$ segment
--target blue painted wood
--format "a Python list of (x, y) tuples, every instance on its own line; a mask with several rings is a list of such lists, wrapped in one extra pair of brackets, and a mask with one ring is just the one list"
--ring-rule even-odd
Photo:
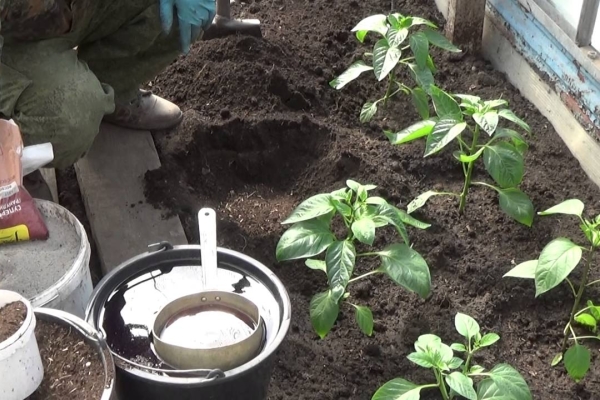
[[(596, 81), (564, 48), (534, 16), (520, 5), (518, 0), (488, 0), (491, 11), (505, 21), (505, 25), (512, 37), (513, 46), (532, 64), (548, 76), (551, 82), (555, 84), (557, 89), (573, 99), (587, 118), (578, 118), (584, 120), (589, 119), (596, 128), (600, 128), (600, 82)], [(572, 108), (573, 104), (568, 105)]]

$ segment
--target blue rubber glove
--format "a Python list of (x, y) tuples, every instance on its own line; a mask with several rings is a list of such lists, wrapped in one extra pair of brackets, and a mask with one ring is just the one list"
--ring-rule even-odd
[(203, 30), (209, 27), (215, 17), (216, 9), (216, 0), (160, 0), (160, 10), (161, 20), (163, 28), (166, 33), (170, 33), (173, 23), (174, 15), (176, 14), (179, 22), (180, 40), (183, 52), (187, 54), (193, 41), (198, 37)]

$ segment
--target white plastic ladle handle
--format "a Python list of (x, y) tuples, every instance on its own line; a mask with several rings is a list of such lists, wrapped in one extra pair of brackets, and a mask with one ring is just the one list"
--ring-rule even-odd
[(215, 289), (217, 284), (217, 244), (216, 221), (216, 212), (212, 209), (208, 208), (204, 208), (199, 211), (198, 216), (199, 230), (201, 250), (201, 260), (203, 275), (203, 290)]

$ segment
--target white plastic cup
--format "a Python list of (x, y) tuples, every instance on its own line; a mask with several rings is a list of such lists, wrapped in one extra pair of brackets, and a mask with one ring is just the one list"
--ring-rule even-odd
[(0, 289), (0, 309), (8, 304), (19, 301), (26, 305), (27, 313), (25, 320), (19, 330), (6, 340), (0, 343), (0, 400), (23, 400), (35, 392), (43, 380), (44, 372), (43, 366), (35, 335), (36, 319), (30, 302), (17, 293)]

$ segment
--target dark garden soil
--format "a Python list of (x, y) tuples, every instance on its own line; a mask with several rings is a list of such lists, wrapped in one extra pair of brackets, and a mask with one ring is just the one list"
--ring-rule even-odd
[(27, 316), (27, 309), (24, 303), (19, 301), (17, 302), (9, 303), (0, 309), (0, 343), (8, 339), (20, 329)]
[(44, 378), (39, 388), (27, 399), (32, 400), (99, 400), (104, 389), (105, 378), (103, 364), (95, 349), (88, 345), (80, 334), (70, 328), (46, 321), (38, 320), (35, 332), (44, 368)]
[[(402, 128), (418, 120), (410, 100), (401, 96), (370, 125), (359, 124), (358, 113), (363, 102), (383, 93), (383, 86), (366, 77), (337, 93), (326, 84), (365, 51), (348, 31), (362, 18), (375, 13), (389, 12), (389, 0), (263, 0), (234, 6), (237, 15), (262, 19), (265, 40), (238, 36), (201, 43), (150, 84), (157, 93), (179, 103), (186, 111), (186, 121), (174, 132), (155, 135), (164, 167), (147, 174), (147, 199), (157, 206), (181, 216), (190, 240), (197, 243), (195, 215), (203, 205), (218, 210), (220, 245), (246, 253), (265, 263), (279, 276), (291, 294), (294, 315), (288, 341), (282, 346), (272, 381), (270, 399), (310, 400), (367, 399), (386, 381), (401, 376), (418, 383), (430, 383), (433, 377), (405, 359), (418, 335), (435, 332), (449, 343), (458, 340), (453, 321), (456, 311), (467, 313), (479, 320), (484, 330), (498, 332), (502, 338), (498, 345), (482, 353), (477, 362), (488, 367), (500, 362), (510, 363), (522, 373), (532, 388), (535, 400), (599, 399), (600, 373), (598, 347), (593, 347), (595, 365), (584, 381), (575, 385), (561, 368), (548, 367), (556, 351), (572, 303), (569, 290), (563, 286), (535, 300), (533, 283), (501, 278), (515, 263), (536, 258), (543, 247), (553, 238), (565, 234), (582, 241), (575, 218), (546, 217), (537, 219), (532, 229), (516, 223), (500, 211), (495, 193), (474, 187), (463, 218), (457, 214), (458, 203), (448, 198), (434, 198), (416, 216), (433, 224), (427, 231), (410, 230), (414, 245), (428, 261), (432, 275), (432, 295), (424, 301), (380, 276), (350, 288), (355, 302), (372, 307), (376, 320), (374, 337), (365, 337), (359, 332), (351, 309), (345, 308), (332, 333), (324, 341), (318, 340), (310, 325), (308, 307), (311, 296), (326, 286), (322, 275), (305, 267), (302, 262), (277, 264), (274, 247), (284, 230), (280, 223), (303, 198), (342, 187), (347, 178), (379, 185), (379, 194), (403, 208), (417, 195), (431, 188), (460, 191), (463, 173), (448, 150), (439, 156), (423, 159), (424, 142), (394, 148), (388, 143), (381, 130)], [(435, 53), (439, 71), (436, 76), (439, 86), (453, 92), (507, 99), (515, 112), (529, 122), (534, 133), (526, 160), (526, 176), (521, 187), (532, 199), (538, 211), (574, 196), (585, 201), (589, 215), (600, 212), (600, 192), (584, 174), (548, 121), (497, 72), (475, 53), (458, 57)], [(397, 11), (443, 22), (432, 0), (401, 0), (394, 2)], [(382, 247), (397, 238), (388, 230), (375, 244)], [(489, 179), (479, 167), (476, 179)], [(362, 272), (376, 266), (369, 263), (359, 266)]]
[(91, 248), (90, 264), (90, 268), (93, 286), (102, 278), (102, 273), (95, 243), (92, 236), (90, 224), (85, 209), (74, 167), (70, 167), (64, 170), (57, 170), (57, 186), (60, 205), (70, 211), (83, 225), (89, 240)]

